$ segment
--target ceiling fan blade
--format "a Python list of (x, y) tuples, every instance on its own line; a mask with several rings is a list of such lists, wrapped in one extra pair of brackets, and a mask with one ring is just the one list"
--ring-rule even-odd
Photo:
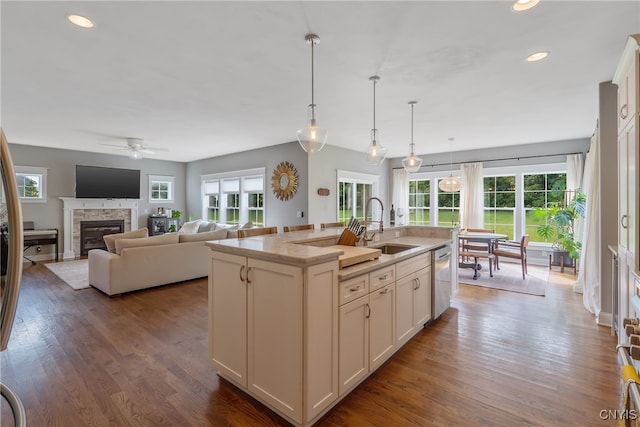
[(150, 150), (145, 148), (141, 148), (141, 149), (134, 150), (145, 154), (155, 154), (155, 151)]
[(104, 146), (115, 147), (118, 149), (123, 150), (129, 149), (129, 147), (123, 147), (122, 145), (114, 144), (101, 143), (100, 145)]

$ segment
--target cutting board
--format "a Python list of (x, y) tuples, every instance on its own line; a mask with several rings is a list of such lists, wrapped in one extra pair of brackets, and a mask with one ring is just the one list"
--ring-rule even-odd
[(378, 258), (381, 256), (381, 249), (340, 245), (333, 245), (328, 247), (330, 248), (343, 250), (344, 254), (339, 257), (339, 268), (343, 268), (363, 262)]

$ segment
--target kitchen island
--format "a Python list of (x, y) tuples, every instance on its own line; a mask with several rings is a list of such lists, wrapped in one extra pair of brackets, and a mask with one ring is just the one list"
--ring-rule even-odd
[(435, 227), (404, 227), (386, 231), (383, 240), (370, 246), (386, 245), (378, 258), (340, 269), (339, 258), (343, 253), (335, 244), (342, 230), (300, 231), (281, 234), (206, 242), (211, 250), (209, 278), (209, 358), (219, 375), (236, 385), (295, 425), (302, 426), (312, 425), (419, 331), (431, 318), (431, 250), (455, 240), (456, 229)]

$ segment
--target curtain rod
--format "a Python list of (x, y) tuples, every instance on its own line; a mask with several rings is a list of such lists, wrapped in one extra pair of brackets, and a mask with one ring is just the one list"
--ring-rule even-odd
[[(520, 156), (507, 158), (492, 159), (476, 161), (456, 162), (439, 163), (437, 164), (423, 165), (419, 168), (421, 169), (429, 167), (442, 166), (456, 165), (460, 165), (468, 163), (475, 163), (479, 162), (483, 163), (488, 162), (494, 162), (512, 160), (516, 160), (536, 158), (554, 157), (561, 156), (580, 154), (585, 154), (582, 152), (572, 152), (568, 153), (548, 154), (544, 155)], [(403, 167), (394, 167), (393, 170), (399, 169), (403, 169)]]

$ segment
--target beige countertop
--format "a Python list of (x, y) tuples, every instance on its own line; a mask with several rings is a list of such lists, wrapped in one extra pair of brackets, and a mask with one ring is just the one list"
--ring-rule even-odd
[[(343, 252), (338, 249), (323, 247), (335, 243), (342, 232), (340, 228), (322, 230), (306, 231), (299, 231), (238, 239), (230, 239), (211, 241), (205, 243), (212, 250), (242, 256), (246, 256), (298, 266), (307, 266), (338, 259)], [(339, 279), (344, 280), (362, 274), (434, 249), (448, 243), (452, 239), (412, 236), (404, 236), (377, 242), (371, 242), (368, 247), (374, 247), (389, 243), (408, 245), (417, 247), (392, 255), (382, 254), (379, 258), (344, 268), (339, 271)]]

